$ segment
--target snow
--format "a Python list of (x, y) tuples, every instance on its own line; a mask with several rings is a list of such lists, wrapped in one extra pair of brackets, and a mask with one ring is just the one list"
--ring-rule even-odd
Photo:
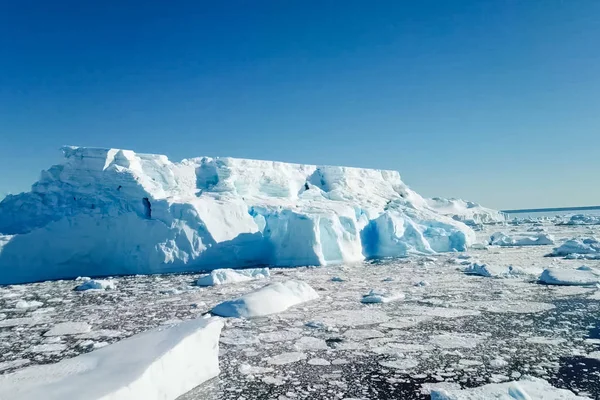
[(372, 289), (370, 292), (362, 297), (361, 302), (366, 304), (371, 303), (386, 303), (402, 299), (406, 296), (402, 293), (392, 293), (384, 289)]
[(456, 220), (461, 221), (471, 226), (475, 226), (480, 224), (501, 223), (505, 222), (507, 218), (505, 214), (499, 211), (483, 207), (476, 203), (459, 199), (449, 199), (436, 197), (434, 198), (426, 199), (427, 204), (442, 215), (446, 215)]
[(588, 397), (578, 396), (565, 389), (559, 389), (552, 386), (542, 379), (531, 377), (525, 377), (517, 382), (496, 383), (485, 385), (480, 387), (465, 389), (433, 389), (431, 392), (431, 400), (481, 400), (486, 399), (509, 400), (578, 400), (589, 399)]
[(591, 255), (600, 255), (600, 242), (596, 239), (592, 237), (586, 238), (573, 238), (566, 241), (560, 246), (553, 249), (552, 256), (567, 256), (572, 254)]
[(501, 232), (497, 232), (492, 235), (490, 239), (490, 244), (500, 246), (523, 246), (546, 245), (551, 245), (555, 243), (554, 239), (551, 235), (546, 233), (530, 234), (523, 234), (515, 236), (510, 236), (505, 234)]
[(216, 315), (225, 317), (250, 318), (268, 315), (282, 312), (293, 306), (309, 301), (317, 299), (319, 297), (315, 290), (307, 284), (301, 281), (293, 280), (275, 283), (264, 287), (255, 291), (244, 295), (236, 299), (223, 302), (214, 307), (211, 312)]
[(600, 271), (586, 267), (576, 269), (552, 268), (545, 269), (539, 278), (539, 282), (552, 285), (563, 285), (586, 286), (594, 285), (600, 283)]
[(83, 281), (85, 282), (79, 285), (75, 289), (76, 291), (97, 290), (112, 290), (116, 289), (116, 283), (112, 280), (106, 280), (91, 279)]
[(209, 274), (201, 276), (197, 281), (195, 285), (202, 286), (211, 286), (228, 284), (268, 278), (270, 275), (268, 268), (256, 268), (254, 269), (235, 270), (231, 269), (220, 269), (214, 270)]
[(168, 327), (164, 327), (139, 334), (109, 346), (51, 365), (41, 365), (29, 367), (7, 375), (0, 376), (0, 398), (9, 398), (13, 400), (44, 399), (50, 400), (79, 399), (84, 400), (105, 399), (118, 400), (138, 399), (157, 400), (174, 399), (218, 374), (218, 339), (223, 323), (219, 318), (199, 318)]
[(202, 157), (173, 162), (163, 155), (137, 154), (129, 150), (65, 147), (62, 162), (47, 169), (27, 193), (7, 196), (0, 204), (0, 284), (22, 283), (54, 279), (199, 271), (235, 267), (326, 265), (357, 262), (370, 258), (465, 250), (475, 239), (474, 231), (462, 223), (440, 213), (402, 181), (398, 172), (342, 167), (306, 165), (243, 159)]

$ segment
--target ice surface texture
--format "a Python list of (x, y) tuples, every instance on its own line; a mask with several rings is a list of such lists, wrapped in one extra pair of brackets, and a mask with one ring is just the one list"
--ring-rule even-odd
[(231, 267), (324, 265), (360, 261), (366, 258), (463, 250), (474, 240), (474, 232), (462, 223), (437, 212), (420, 196), (405, 185), (397, 172), (343, 167), (305, 165), (242, 159), (201, 157), (174, 163), (161, 155), (137, 154), (129, 150), (64, 147), (64, 161), (44, 171), (30, 192), (6, 197), (0, 204), (0, 284), (16, 283), (82, 276), (100, 276), (200, 271)]
[(507, 219), (507, 215), (497, 210), (486, 208), (476, 203), (459, 199), (449, 199), (436, 197), (434, 198), (426, 199), (428, 205), (440, 213), (451, 217), (456, 220), (461, 221), (471, 226), (482, 224), (505, 222)]
[(11, 374), (0, 376), (0, 398), (16, 400), (43, 399), (49, 400), (82, 399), (89, 400), (174, 399), (219, 374), (218, 357), (218, 343), (223, 321), (218, 318), (200, 318), (142, 333), (101, 349), (53, 364), (29, 367)]

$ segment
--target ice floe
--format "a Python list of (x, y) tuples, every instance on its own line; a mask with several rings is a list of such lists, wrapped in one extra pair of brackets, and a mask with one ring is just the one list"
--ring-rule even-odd
[(216, 315), (225, 317), (248, 318), (257, 317), (282, 312), (293, 306), (309, 301), (317, 299), (319, 297), (314, 289), (304, 282), (295, 280), (289, 280), (284, 282), (279, 282), (269, 285), (236, 299), (223, 302), (214, 307), (211, 312)]
[(210, 273), (202, 276), (197, 280), (196, 285), (199, 286), (211, 286), (228, 284), (249, 281), (259, 279), (265, 279), (269, 277), (270, 273), (268, 268), (252, 268), (250, 269), (242, 269), (238, 270), (230, 269), (219, 269), (211, 271)]
[(555, 243), (554, 238), (550, 234), (544, 233), (539, 233), (535, 235), (526, 235), (510, 236), (502, 232), (498, 232), (493, 234), (490, 238), (490, 244), (498, 246), (524, 246), (547, 245), (551, 245)]
[(405, 298), (405, 294), (398, 292), (391, 292), (385, 289), (372, 289), (370, 292), (362, 297), (361, 302), (366, 304), (375, 303), (388, 303), (394, 301), (400, 300)]

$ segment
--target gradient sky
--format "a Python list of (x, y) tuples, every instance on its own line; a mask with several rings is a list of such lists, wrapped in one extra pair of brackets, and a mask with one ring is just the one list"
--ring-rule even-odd
[(585, 0), (327, 1), (295, 0), (251, 1), (67, 1), (25, 0), (0, 2), (0, 193), (25, 191), (37, 178), (40, 171), (59, 161), (62, 144), (126, 148), (141, 152), (166, 154), (173, 160), (202, 155), (270, 159), (303, 163), (344, 165), (399, 170), (407, 184), (425, 196), (461, 197), (497, 208), (572, 206), (600, 204), (600, 0)]

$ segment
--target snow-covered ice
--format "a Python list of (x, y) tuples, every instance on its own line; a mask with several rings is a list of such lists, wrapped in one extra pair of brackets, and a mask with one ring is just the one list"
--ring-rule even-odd
[(532, 377), (526, 377), (517, 382), (496, 383), (474, 388), (466, 389), (435, 389), (431, 391), (431, 400), (489, 400), (493, 399), (504, 400), (592, 400), (588, 397), (584, 396), (578, 396), (567, 390), (554, 388), (544, 380)]
[(83, 334), (88, 333), (91, 329), (90, 325), (85, 322), (63, 322), (65, 323), (60, 323), (54, 326), (43, 335), (47, 337), (56, 336)]
[(596, 255), (600, 256), (600, 242), (596, 239), (592, 237), (583, 237), (579, 238), (573, 238), (565, 242), (560, 246), (553, 249), (552, 256), (567, 256), (572, 254), (587, 255)]
[(383, 289), (372, 289), (366, 294), (362, 296), (361, 302), (366, 304), (373, 303), (386, 303), (403, 299), (406, 296), (402, 293), (396, 292), (391, 292), (387, 290)]
[(7, 375), (0, 376), (0, 397), (13, 400), (43, 399), (52, 400), (79, 399), (83, 400), (104, 399), (121, 400), (140, 399), (157, 400), (174, 399), (219, 373), (218, 358), (218, 339), (223, 323), (219, 318), (200, 318), (175, 325), (146, 332), (92, 352), (51, 365), (41, 365), (29, 367)]
[(202, 157), (173, 162), (161, 155), (137, 154), (129, 150), (65, 147), (63, 161), (43, 172), (39, 181), (33, 184), (30, 192), (8, 196), (0, 202), (0, 284), (7, 284), (67, 278), (198, 271), (229, 267), (327, 265), (361, 261), (368, 258), (466, 250), (476, 237), (473, 230), (462, 223), (439, 213), (402, 181), (398, 172), (342, 167), (304, 165), (243, 159)]
[(314, 289), (304, 282), (295, 280), (290, 280), (285, 282), (280, 282), (269, 285), (236, 299), (223, 302), (219, 304), (212, 309), (213, 314), (225, 317), (250, 318), (268, 315), (282, 312), (293, 306), (309, 301), (317, 299), (319, 297)]
[(496, 265), (480, 264), (475, 262), (466, 267), (464, 271), (467, 274), (488, 277), (493, 277), (497, 278), (502, 277), (513, 277), (525, 274), (522, 269), (512, 266), (502, 266)]
[(435, 197), (437, 198), (426, 199), (428, 205), (441, 214), (449, 216), (456, 220), (461, 221), (472, 226), (482, 224), (501, 223), (506, 221), (506, 215), (502, 212), (484, 207), (476, 203), (459, 199), (450, 199)]
[(490, 238), (490, 244), (500, 246), (524, 246), (547, 245), (551, 245), (555, 243), (555, 239), (549, 233), (527, 234), (515, 235), (511, 236), (501, 232), (495, 232)]
[(538, 279), (542, 283), (553, 285), (565, 285), (586, 286), (595, 285), (600, 283), (600, 270), (597, 270), (587, 267), (581, 268), (582, 267), (576, 269), (554, 268), (546, 268)]
[(239, 270), (229, 269), (219, 269), (211, 271), (210, 273), (202, 276), (197, 280), (196, 284), (199, 286), (211, 286), (220, 285), (243, 282), (252, 280), (269, 278), (270, 274), (268, 268), (252, 268), (250, 269)]

